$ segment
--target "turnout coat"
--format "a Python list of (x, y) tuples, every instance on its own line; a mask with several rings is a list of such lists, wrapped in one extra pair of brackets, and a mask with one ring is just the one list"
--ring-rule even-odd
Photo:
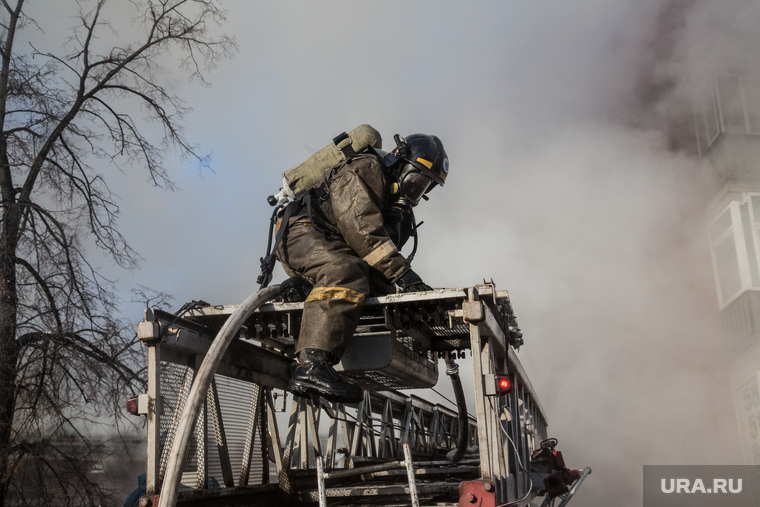
[(414, 219), (410, 209), (397, 206), (397, 185), (389, 179), (382, 161), (376, 154), (355, 155), (327, 171), (321, 184), (309, 192), (299, 210), (288, 219), (287, 230), (277, 250), (277, 256), (288, 276), (301, 276), (314, 285), (305, 302), (297, 351), (313, 348), (330, 351), (340, 358), (348, 338), (352, 336), (358, 322), (365, 297), (370, 294), (392, 292), (394, 283), (411, 268), (399, 250), (414, 231)]

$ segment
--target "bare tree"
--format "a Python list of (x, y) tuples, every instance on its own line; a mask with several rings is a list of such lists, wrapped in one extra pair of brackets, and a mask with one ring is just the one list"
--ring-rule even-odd
[[(141, 353), (133, 340), (134, 332), (118, 316), (113, 285), (95, 266), (91, 255), (100, 251), (127, 269), (136, 267), (139, 258), (116, 227), (119, 207), (106, 182), (107, 170), (143, 170), (155, 186), (172, 188), (165, 155), (171, 149), (203, 165), (207, 160), (184, 137), (181, 120), (188, 110), (163, 77), (176, 68), (199, 80), (221, 58), (229, 57), (235, 48), (234, 41), (214, 31), (225, 16), (213, 0), (136, 0), (108, 3), (104, 0), (78, 1), (78, 14), (67, 40), (50, 47), (50, 41), (32, 42), (43, 30), (26, 12), (25, 0), (0, 0), (0, 134), (0, 194), (2, 201), (0, 240), (0, 505), (30, 503), (24, 496), (32, 480), (35, 504), (89, 504), (104, 493), (86, 472), (97, 448), (84, 428), (105, 418), (117, 425), (123, 399), (141, 386), (134, 355)], [(131, 9), (132, 15), (115, 19), (109, 9)], [(117, 32), (122, 23), (130, 23), (128, 38)]]

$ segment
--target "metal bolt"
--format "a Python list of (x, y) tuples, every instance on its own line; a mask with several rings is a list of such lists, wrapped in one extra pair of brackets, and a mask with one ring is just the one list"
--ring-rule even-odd
[(475, 503), (477, 500), (476, 496), (473, 494), (471, 493), (467, 495), (466, 500), (470, 503)]
[(490, 492), (494, 491), (494, 484), (489, 482), (487, 482), (483, 484), (483, 488), (486, 492)]
[(139, 501), (139, 505), (142, 507), (151, 507), (152, 503), (151, 499), (147, 496), (142, 496)]

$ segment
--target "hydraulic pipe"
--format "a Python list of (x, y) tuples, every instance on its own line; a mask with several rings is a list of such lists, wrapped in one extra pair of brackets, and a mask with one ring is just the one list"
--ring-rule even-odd
[(459, 426), (457, 448), (454, 454), (449, 457), (450, 461), (457, 462), (462, 458), (468, 446), (469, 440), (469, 419), (467, 411), (465, 395), (459, 374), (459, 370), (458, 366), (454, 361), (451, 354), (447, 353), (444, 358), (447, 367), (446, 374), (450, 377), (455, 396), (457, 406)]
[(200, 409), (204, 402), (212, 379), (219, 365), (231, 342), (237, 335), (240, 328), (255, 310), (267, 302), (275, 298), (281, 293), (280, 285), (274, 285), (269, 287), (262, 289), (248, 297), (238, 308), (233, 311), (213, 341), (198, 371), (192, 386), (179, 421), (176, 433), (168, 459), (165, 477), (162, 485), (158, 507), (175, 507), (177, 499), (177, 495), (188, 448), (194, 428)]
[(565, 507), (580, 487), (582, 483), (588, 475), (590, 475), (592, 471), (590, 467), (586, 467), (581, 473), (580, 477), (576, 481), (571, 488), (564, 499), (558, 507)]

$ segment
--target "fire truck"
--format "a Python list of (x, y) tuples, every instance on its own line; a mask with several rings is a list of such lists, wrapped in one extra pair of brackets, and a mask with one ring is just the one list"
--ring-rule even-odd
[(336, 368), (345, 378), (363, 388), (363, 401), (347, 404), (294, 396), (287, 392), (303, 304), (281, 302), (278, 284), (262, 289), (238, 305), (218, 306), (195, 300), (174, 313), (148, 307), (137, 334), (147, 349), (147, 392), (129, 401), (129, 411), (146, 416), (147, 441), (146, 492), (139, 501), (140, 506), (353, 506), (357, 505), (494, 507), (566, 505), (592, 470), (567, 467), (554, 439), (547, 436), (547, 416), (516, 353), (524, 341), (508, 294), (490, 282), (468, 287), (367, 298), (358, 328)]

